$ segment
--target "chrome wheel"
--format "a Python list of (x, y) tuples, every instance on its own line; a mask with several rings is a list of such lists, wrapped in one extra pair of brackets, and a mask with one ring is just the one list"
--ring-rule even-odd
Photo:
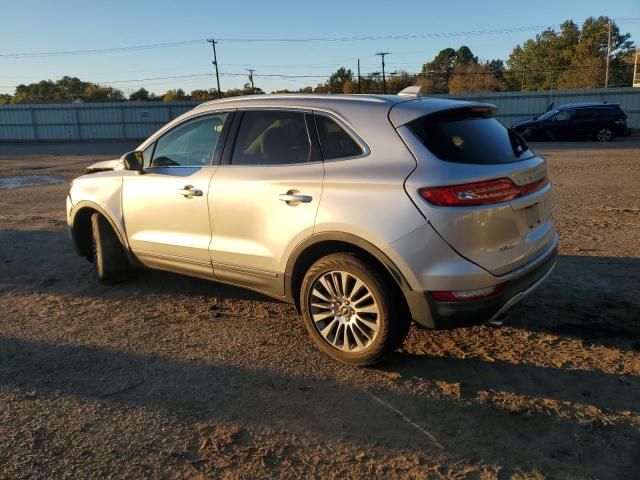
[(613, 135), (611, 130), (607, 128), (604, 128), (598, 131), (596, 136), (598, 141), (603, 142), (607, 142), (611, 140)]
[(371, 291), (361, 279), (350, 273), (336, 270), (324, 273), (316, 279), (312, 286), (308, 303), (311, 317), (315, 327), (326, 342), (338, 349), (345, 352), (354, 353), (366, 350), (376, 338), (380, 328), (380, 311), (377, 303)]

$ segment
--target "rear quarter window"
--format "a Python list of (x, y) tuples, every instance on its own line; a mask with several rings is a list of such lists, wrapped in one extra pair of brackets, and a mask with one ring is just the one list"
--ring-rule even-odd
[(316, 123), (322, 150), (326, 160), (331, 160), (358, 156), (363, 154), (363, 150), (348, 133), (343, 130), (335, 121), (323, 115), (315, 115)]
[(455, 163), (474, 164), (499, 164), (519, 161), (535, 156), (524, 140), (517, 133), (507, 129), (494, 118), (491, 110), (484, 108), (470, 108), (466, 107), (437, 112), (417, 119), (409, 123), (408, 127), (433, 154), (441, 160)]

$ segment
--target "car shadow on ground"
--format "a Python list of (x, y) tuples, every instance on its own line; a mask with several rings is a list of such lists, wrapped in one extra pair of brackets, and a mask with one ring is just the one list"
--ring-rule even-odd
[[(30, 340), (0, 337), (0, 388), (23, 391), (31, 400), (40, 396), (53, 398), (62, 403), (67, 395), (87, 402), (118, 407), (157, 409), (188, 422), (239, 423), (249, 429), (264, 427), (272, 431), (284, 428), (293, 433), (313, 436), (322, 440), (350, 440), (360, 444), (438, 455), (442, 454), (433, 441), (399, 418), (395, 412), (370, 398), (370, 393), (397, 409), (427, 430), (442, 444), (450, 460), (472, 458), (490, 463), (567, 474), (617, 478), (626, 477), (636, 455), (637, 431), (630, 425), (620, 423), (604, 426), (588, 425), (542, 413), (528, 412), (523, 414), (457, 399), (439, 399), (389, 388), (362, 389), (328, 379), (320, 380), (284, 375), (265, 369), (145, 355), (78, 345), (58, 345)], [(465, 366), (461, 360), (414, 358), (399, 356), (392, 366), (403, 375), (468, 381), (471, 376), (488, 383), (488, 387), (516, 389), (511, 382), (527, 371), (521, 366), (510, 367), (502, 381), (491, 380), (482, 366), (475, 361)], [(587, 374), (537, 368), (536, 376), (546, 382), (552, 377), (556, 386), (572, 381), (595, 381), (619, 398), (609, 407), (620, 408), (633, 402), (639, 391), (639, 383), (624, 387), (616, 383), (616, 378), (602, 373), (588, 373), (595, 378), (579, 377)], [(619, 462), (616, 473), (600, 461), (614, 454)], [(578, 391), (568, 397), (575, 402), (586, 399)], [(526, 390), (525, 394), (546, 395), (550, 392)], [(361, 369), (362, 376), (376, 373)], [(460, 420), (454, 425), (450, 424), (451, 417)], [(533, 455), (529, 446), (537, 448)]]
[[(552, 409), (588, 410), (591, 406), (615, 413), (640, 410), (640, 377), (496, 360), (488, 361), (477, 358), (437, 357), (397, 351), (380, 367), (360, 370), (349, 376), (371, 378), (363, 388), (334, 379), (329, 372), (322, 377), (289, 375), (269, 369), (121, 351), (117, 343), (100, 347), (52, 343), (0, 335), (0, 388), (61, 400), (65, 396), (127, 408), (136, 407), (159, 409), (189, 422), (239, 422), (251, 429), (255, 424), (274, 429), (285, 427), (292, 431), (331, 440), (348, 439), (362, 444), (437, 454), (435, 444), (385, 406), (372, 400), (369, 391), (433, 434), (452, 458), (474, 458), (493, 463), (581, 476), (629, 478), (637, 458), (637, 428), (623, 422), (578, 421), (576, 415), (562, 415)], [(162, 272), (144, 271), (121, 285), (103, 286), (96, 281), (90, 264), (75, 255), (69, 238), (62, 232), (19, 230), (0, 230), (0, 295), (54, 295), (61, 308), (73, 309), (78, 299), (115, 299), (133, 307), (140, 298), (169, 297), (195, 297), (274, 302), (246, 290)], [(635, 332), (640, 300), (632, 293), (640, 290), (640, 259), (630, 258), (561, 256), (557, 269), (540, 290), (513, 310), (511, 326), (536, 332), (564, 335), (631, 348), (627, 337)], [(486, 392), (524, 397), (542, 402), (565, 402), (544, 411), (501, 407), (477, 401)], [(420, 390), (424, 383), (457, 386), (459, 392), (440, 398)], [(314, 362), (320, 362), (326, 372), (350, 368), (334, 366), (328, 358), (312, 352)], [(618, 471), (599, 460), (616, 456)], [(287, 349), (307, 349), (307, 341), (288, 344)], [(390, 385), (379, 382), (389, 374), (394, 376)]]
[[(575, 256), (561, 255), (556, 269), (546, 282), (529, 297), (510, 311), (508, 325), (512, 327), (579, 338), (588, 342), (609, 345), (613, 342), (625, 349), (638, 349), (640, 336), (640, 298), (636, 294), (640, 289), (640, 258)], [(278, 303), (278, 300), (244, 289), (166, 272), (147, 270), (136, 270), (129, 281), (114, 285), (101, 285), (95, 278), (92, 264), (76, 255), (69, 237), (61, 232), (18, 230), (0, 230), (0, 291), (9, 290), (44, 293), (65, 296), (127, 300), (165, 295), (216, 298), (228, 298)]]

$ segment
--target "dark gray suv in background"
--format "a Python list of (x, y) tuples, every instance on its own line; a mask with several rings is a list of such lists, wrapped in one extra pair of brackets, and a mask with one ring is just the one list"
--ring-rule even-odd
[(630, 131), (627, 125), (627, 115), (617, 103), (575, 103), (563, 105), (548, 111), (532, 119), (520, 121), (513, 124), (512, 128), (528, 140), (564, 140), (591, 139), (603, 142), (611, 141), (615, 137), (629, 135)]

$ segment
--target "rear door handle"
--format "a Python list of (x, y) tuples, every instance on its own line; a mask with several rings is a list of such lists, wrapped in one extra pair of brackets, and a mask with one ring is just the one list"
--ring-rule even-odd
[(199, 197), (203, 196), (203, 194), (202, 190), (197, 189), (196, 190), (194, 186), (188, 185), (183, 188), (184, 189), (180, 189), (179, 188), (178, 193), (186, 198)]
[(287, 193), (285, 194), (280, 194), (278, 197), (279, 200), (288, 203), (292, 202), (301, 203), (310, 203), (312, 200), (312, 196), (301, 194)]

